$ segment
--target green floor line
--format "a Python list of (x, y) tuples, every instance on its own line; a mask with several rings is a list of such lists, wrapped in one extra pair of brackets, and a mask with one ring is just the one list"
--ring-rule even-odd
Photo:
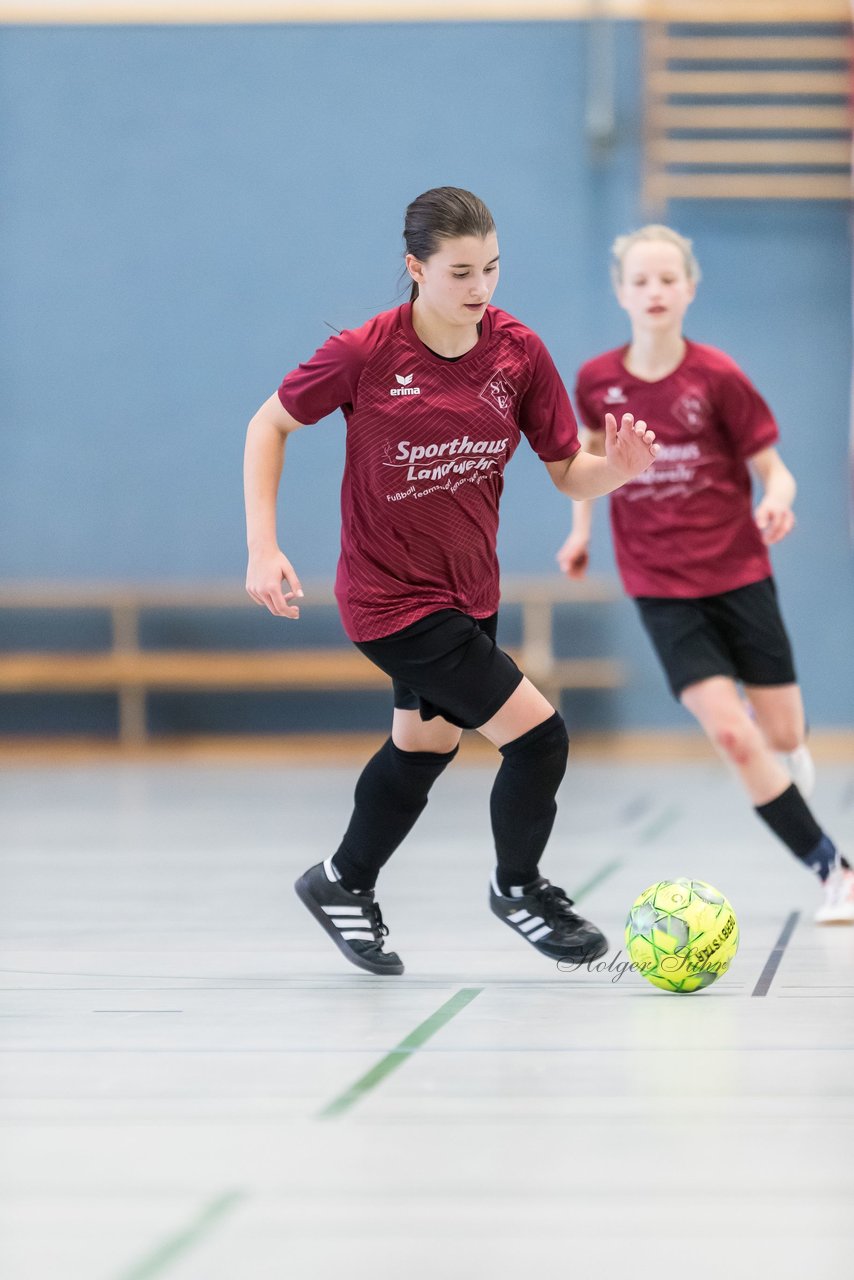
[(605, 866), (585, 883), (572, 893), (573, 901), (577, 902), (601, 883), (605, 879), (619, 869), (622, 864), (618, 861), (613, 861)]
[(349, 1109), (387, 1076), (399, 1067), (430, 1038), (473, 1000), (480, 992), (482, 988), (464, 988), (459, 991), (414, 1030), (372, 1068), (318, 1113), (318, 1118), (324, 1119), (336, 1117)]
[(656, 839), (670, 826), (674, 823), (681, 814), (681, 805), (670, 805), (652, 819), (638, 834), (637, 839), (639, 843), (649, 843)]
[(247, 1193), (242, 1191), (231, 1191), (221, 1195), (207, 1206), (190, 1225), (167, 1240), (145, 1259), (120, 1275), (117, 1280), (149, 1280), (162, 1275), (166, 1269), (184, 1253), (196, 1245), (221, 1221), (224, 1216), (246, 1198)]

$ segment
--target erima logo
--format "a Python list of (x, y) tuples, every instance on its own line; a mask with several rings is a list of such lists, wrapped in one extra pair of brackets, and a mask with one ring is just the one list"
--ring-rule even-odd
[(398, 386), (390, 389), (390, 395), (394, 397), (405, 396), (420, 395), (421, 391), (420, 387), (411, 385), (415, 374), (403, 375), (396, 373), (395, 376)]
[(604, 404), (622, 404), (627, 402), (627, 398), (623, 390), (620, 386), (610, 386), (607, 390), (604, 400)]

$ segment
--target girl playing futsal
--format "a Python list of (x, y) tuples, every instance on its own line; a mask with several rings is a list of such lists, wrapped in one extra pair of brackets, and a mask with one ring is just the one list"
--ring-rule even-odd
[[(604, 453), (604, 417), (624, 404), (654, 423), (661, 448), (656, 464), (612, 495), (611, 521), (618, 566), (626, 592), (633, 597), (675, 697), (694, 715), (720, 753), (733, 765), (759, 817), (824, 884), (824, 901), (814, 917), (818, 923), (854, 923), (854, 873), (815, 819), (804, 798), (811, 790), (814, 769), (805, 744), (804, 712), (789, 641), (780, 613), (767, 548), (792, 531), (795, 481), (777, 452), (778, 429), (770, 410), (740, 368), (725, 353), (684, 339), (681, 326), (700, 277), (690, 241), (665, 226), (647, 226), (614, 242), (612, 271), (618, 300), (631, 319), (632, 342), (589, 361), (579, 370), (576, 402), (585, 427), (585, 447), (593, 454)], [(592, 501), (574, 502), (572, 532), (556, 557), (569, 578), (582, 578), (588, 563)], [(755, 512), (751, 510), (751, 469), (765, 490)]]
[(555, 820), (555, 795), (566, 769), (568, 738), (563, 719), (495, 642), (499, 587), (495, 544), (504, 468), (524, 435), (561, 493), (582, 500), (606, 494), (648, 468), (657, 450), (652, 432), (629, 414), (607, 416), (603, 457), (580, 453), (575, 418), (560, 378), (540, 338), (513, 317), (489, 304), (498, 280), (498, 242), (492, 217), (483, 202), (465, 190), (438, 187), (419, 196), (405, 211), (405, 263), (413, 282), (410, 301), (328, 341), (285, 379), (249, 424), (245, 457), (249, 595), (278, 617), (297, 619), (303, 594), (297, 573), (276, 542), (276, 497), (287, 437), (341, 407), (346, 421), (346, 460), (342, 491), (342, 533), (335, 591), (347, 636), (393, 680), (394, 706), (391, 734), (357, 781), (353, 814), (338, 850), (297, 879), (295, 892), (350, 962), (375, 974), (402, 974), (402, 960), (383, 949), (386, 928), (374, 892), (378, 873), (424, 811), (431, 786), (455, 756), (463, 728), (478, 729), (503, 756), (490, 797), (497, 861), (489, 898), (493, 912), (545, 956), (585, 962), (603, 955), (608, 945), (600, 930), (574, 913), (571, 899), (539, 874), (538, 864)]

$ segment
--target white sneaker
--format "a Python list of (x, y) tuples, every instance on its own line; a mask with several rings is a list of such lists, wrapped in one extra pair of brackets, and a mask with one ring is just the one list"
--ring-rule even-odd
[(781, 754), (780, 758), (803, 798), (807, 799), (811, 796), (815, 786), (816, 776), (815, 764), (807, 746), (803, 744), (793, 752)]
[(815, 923), (825, 925), (854, 924), (854, 871), (837, 865), (833, 869), (824, 884), (825, 892), (825, 901), (816, 912), (814, 918)]

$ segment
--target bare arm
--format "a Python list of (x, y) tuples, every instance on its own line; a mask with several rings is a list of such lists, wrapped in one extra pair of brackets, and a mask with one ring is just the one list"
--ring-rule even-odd
[[(275, 393), (260, 408), (249, 423), (244, 454), (244, 485), (248, 554), (246, 588), (251, 597), (277, 615), (294, 619), (299, 618), (299, 607), (288, 602), (303, 594), (298, 578), (290, 562), (279, 549), (276, 528), (276, 502), (288, 435), (301, 426), (286, 411)], [(282, 592), (282, 582), (287, 581), (289, 591)]]
[(566, 496), (577, 501), (593, 499), (611, 492), (649, 467), (659, 452), (660, 446), (654, 443), (655, 437), (642, 420), (636, 422), (631, 414), (623, 414), (619, 428), (614, 415), (609, 413), (605, 416), (604, 457), (596, 457), (581, 450), (569, 459), (545, 464), (556, 487)]
[(755, 522), (762, 532), (764, 541), (768, 546), (781, 540), (794, 528), (795, 518), (791, 509), (796, 493), (795, 479), (784, 463), (776, 449), (772, 446), (761, 451), (749, 459), (750, 466), (763, 486), (764, 494), (755, 511)]
[[(570, 534), (557, 553), (556, 560), (562, 572), (572, 579), (583, 579), (589, 565), (589, 545), (590, 541), (594, 498), (572, 501), (572, 526)], [(581, 433), (581, 444), (584, 451), (595, 456), (605, 457), (605, 442), (604, 433), (591, 431), (585, 428)]]

